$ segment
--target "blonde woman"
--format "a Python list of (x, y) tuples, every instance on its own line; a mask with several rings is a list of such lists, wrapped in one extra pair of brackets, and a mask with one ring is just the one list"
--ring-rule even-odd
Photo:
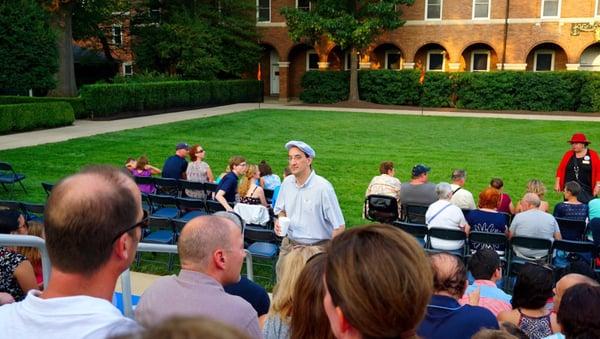
[(307, 261), (315, 254), (322, 252), (322, 248), (317, 246), (305, 246), (295, 248), (287, 255), (283, 257), (278, 273), (278, 281), (273, 290), (273, 296), (268, 316), (263, 329), (263, 333), (264, 339), (289, 338), (290, 322), (290, 318), (292, 315), (293, 296), (297, 281)]
[(248, 165), (241, 184), (238, 189), (240, 200), (241, 203), (255, 205), (262, 205), (268, 207), (266, 199), (263, 188), (258, 185), (257, 183), (260, 177), (260, 172), (257, 165)]
[[(531, 179), (527, 184), (526, 193), (533, 193), (537, 195), (540, 199), (541, 203), (538, 209), (544, 212), (548, 212), (549, 206), (548, 202), (544, 200), (544, 196), (547, 191), (544, 185), (541, 180), (535, 179)], [(516, 213), (522, 212), (521, 200), (516, 207)]]

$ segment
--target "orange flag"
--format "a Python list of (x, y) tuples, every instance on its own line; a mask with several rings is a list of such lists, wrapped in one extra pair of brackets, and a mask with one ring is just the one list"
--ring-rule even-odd
[(421, 65), (421, 69), (419, 81), (420, 84), (423, 85), (425, 78), (425, 69), (423, 65)]
[(260, 81), (261, 79), (261, 63), (259, 62), (258, 64), (257, 79), (258, 80)]

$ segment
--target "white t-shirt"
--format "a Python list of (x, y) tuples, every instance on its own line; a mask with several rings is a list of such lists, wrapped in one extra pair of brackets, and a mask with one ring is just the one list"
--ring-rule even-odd
[(39, 298), (41, 291), (31, 290), (22, 302), (5, 305), (0, 308), (0, 338), (33, 338), (52, 339), (105, 338), (140, 331), (140, 327), (134, 320), (124, 317), (119, 310), (106, 300), (88, 296), (78, 296), (43, 299)]
[(455, 205), (462, 209), (466, 209), (471, 210), (476, 208), (473, 197), (472, 193), (456, 184), (451, 184), (452, 191), (454, 192), (450, 201)]
[[(428, 228), (434, 227), (451, 229), (464, 230), (463, 226), (467, 224), (467, 222), (461, 209), (451, 203), (447, 200), (438, 200), (430, 205), (425, 214), (425, 218)], [(447, 250), (455, 250), (460, 248), (464, 245), (464, 241), (459, 241), (445, 240), (431, 237), (431, 244), (434, 249)]]

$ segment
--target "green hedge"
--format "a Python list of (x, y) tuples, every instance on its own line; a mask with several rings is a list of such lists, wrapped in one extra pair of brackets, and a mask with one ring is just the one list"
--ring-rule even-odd
[(262, 100), (262, 83), (256, 80), (231, 80), (227, 81), (173, 81), (150, 83), (97, 84), (83, 86), (81, 90), (81, 96), (84, 100), (86, 109), (94, 117), (108, 117), (123, 112), (131, 112), (149, 110), (156, 110), (183, 107), (192, 107), (228, 104), (243, 102), (257, 102)]
[(80, 97), (39, 97), (17, 96), (0, 96), (0, 105), (10, 104), (33, 103), (60, 102), (68, 102), (72, 107), (76, 118), (79, 119), (87, 118), (88, 116), (83, 99)]
[(0, 105), (0, 134), (4, 134), (13, 132), (26, 131), (41, 128), (47, 128), (71, 125), (75, 119), (72, 106), (66, 102), (46, 102), (42, 103), (31, 103), (4, 105)]
[(299, 95), (301, 100), (308, 103), (332, 103), (347, 100), (349, 96), (349, 84), (350, 74), (346, 71), (308, 71), (303, 75), (301, 85), (303, 89), (302, 93)]
[[(542, 72), (525, 72), (505, 71), (473, 73), (469, 72), (454, 73), (438, 72), (427, 72), (423, 86), (419, 82), (420, 72), (415, 70), (392, 71), (388, 70), (359, 71), (359, 92), (362, 100), (383, 104), (410, 105), (420, 104), (426, 107), (451, 107), (473, 109), (498, 110), (565, 111), (600, 112), (600, 74), (582, 71)], [(303, 79), (304, 92), (300, 97), (303, 101), (313, 103), (331, 103), (347, 99), (348, 73), (331, 71), (325, 72), (312, 71), (306, 73)]]

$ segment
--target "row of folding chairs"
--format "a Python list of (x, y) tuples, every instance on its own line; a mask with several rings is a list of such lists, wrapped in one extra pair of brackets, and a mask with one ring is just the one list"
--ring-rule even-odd
[(45, 204), (25, 202), (10, 200), (0, 200), (0, 209), (11, 209), (16, 210), (22, 213), (25, 217), (27, 221), (34, 220), (38, 221), (43, 222), (43, 217), (45, 209)]

